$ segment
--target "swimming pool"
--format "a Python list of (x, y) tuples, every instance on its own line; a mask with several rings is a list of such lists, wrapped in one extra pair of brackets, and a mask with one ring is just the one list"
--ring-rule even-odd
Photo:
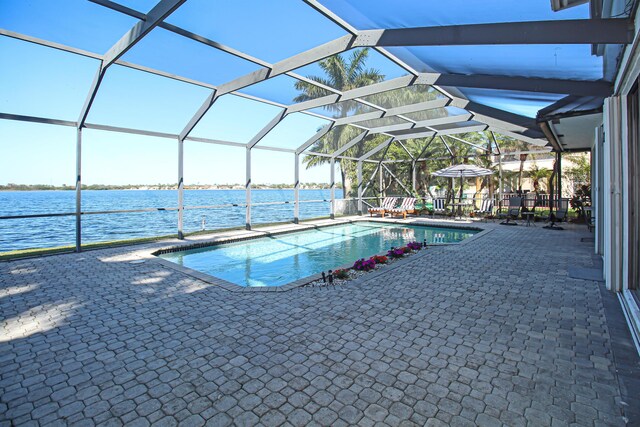
[(221, 244), (202, 248), (166, 253), (158, 256), (164, 259), (185, 267), (213, 276), (244, 287), (262, 287), (281, 286), (312, 275), (352, 263), (356, 260), (385, 252), (392, 247), (403, 246), (412, 241), (432, 243), (452, 243), (459, 242), (476, 233), (475, 230), (381, 223), (365, 221), (319, 228), (311, 230), (258, 238), (234, 243)]

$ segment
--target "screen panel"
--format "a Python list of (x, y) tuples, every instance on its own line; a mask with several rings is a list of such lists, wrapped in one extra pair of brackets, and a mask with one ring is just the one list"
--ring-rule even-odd
[(0, 69), (0, 112), (73, 121), (77, 120), (100, 63), (96, 60), (50, 48), (5, 37), (0, 37), (0, 50), (3, 56), (10, 58)]
[[(75, 159), (76, 131), (74, 127), (69, 127), (4, 120), (0, 120), (0, 169), (0, 199), (0, 216), (9, 216), (66, 213), (75, 213), (76, 194), (75, 190)], [(16, 250), (73, 245), (75, 237), (75, 217), (71, 216), (0, 220), (0, 253)]]
[(189, 0), (168, 18), (168, 22), (263, 60), (273, 63), (302, 52), (345, 35), (342, 29), (302, 2), (291, 0), (265, 1), (261, 0), (242, 0), (213, 2), (209, 0)]
[(406, 0), (390, 3), (385, 1), (357, 0), (319, 0), (322, 4), (360, 30), (384, 28), (402, 28), (426, 26), (436, 26), (506, 22), (575, 19), (585, 19), (589, 17), (589, 8), (588, 4), (577, 6), (558, 12), (553, 12), (547, 0), (529, 0), (525, 1), (497, 0), (472, 1), (466, 0), (449, 0), (445, 2), (438, 0)]
[(156, 28), (140, 41), (123, 56), (123, 60), (161, 70), (169, 73), (214, 85), (219, 85), (237, 78), (263, 67), (259, 65), (204, 44), (179, 35), (162, 28)]
[(136, 19), (111, 10), (88, 1), (76, 0), (55, 1), (45, 0), (2, 0), (0, 4), (0, 27), (9, 30), (101, 54), (105, 53), (128, 31), (139, 21)]
[(226, 94), (218, 99), (192, 131), (191, 136), (201, 137), (243, 143), (247, 143), (282, 110), (281, 108), (230, 94)]
[(603, 58), (591, 55), (591, 45), (550, 45), (495, 45), (449, 46), (395, 47), (389, 48), (389, 51), (420, 72), (434, 72), (455, 74), (512, 76), (590, 80), (602, 79), (603, 74)]
[(295, 150), (316, 134), (317, 131), (328, 123), (326, 120), (300, 113), (293, 113), (284, 118), (278, 125), (259, 142), (259, 146), (266, 146), (293, 149)]
[(355, 48), (335, 56), (318, 61), (297, 69), (296, 73), (308, 78), (317, 78), (332, 88), (343, 91), (365, 86), (374, 83), (393, 79), (409, 74), (406, 70), (373, 49), (367, 48)]
[(121, 66), (113, 65), (107, 72), (96, 97), (88, 117), (88, 122), (93, 123), (177, 134), (184, 128), (211, 91), (205, 88), (185, 83)]

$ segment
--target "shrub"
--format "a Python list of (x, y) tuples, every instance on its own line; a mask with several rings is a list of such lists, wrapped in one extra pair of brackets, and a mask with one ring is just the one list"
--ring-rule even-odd
[(408, 253), (412, 252), (411, 251), (411, 249), (407, 246), (400, 248), (405, 254)]
[(384, 264), (388, 262), (388, 258), (386, 256), (380, 255), (376, 255), (370, 258), (370, 259), (374, 261), (377, 264)]
[(374, 260), (370, 259), (366, 260), (364, 259), (360, 259), (355, 262), (353, 266), (353, 269), (360, 271), (368, 271), (374, 269), (376, 264)]
[(422, 246), (419, 242), (415, 241), (414, 241), (407, 244), (407, 247), (412, 250), (420, 250)]
[(333, 276), (338, 279), (345, 279), (349, 278), (349, 270), (347, 269), (337, 269), (333, 271)]
[(392, 249), (388, 251), (387, 255), (392, 258), (399, 258), (403, 256), (404, 256), (405, 253), (404, 248), (392, 248)]

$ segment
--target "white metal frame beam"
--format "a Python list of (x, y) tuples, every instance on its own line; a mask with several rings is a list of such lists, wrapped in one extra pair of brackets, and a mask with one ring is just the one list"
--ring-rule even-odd
[(342, 154), (357, 144), (364, 140), (369, 133), (369, 132), (370, 131), (366, 130), (363, 132), (343, 146), (339, 148), (339, 149), (332, 153), (332, 158), (334, 158)]
[(480, 146), (476, 144), (466, 141), (453, 135), (445, 135), (449, 138), (467, 145), (479, 150), (484, 151), (490, 153), (492, 153), (492, 151), (485, 147)]
[[(413, 84), (428, 84), (430, 74), (424, 73), (417, 77), (413, 76), (407, 76), (373, 85), (345, 92), (343, 98), (352, 99), (369, 94), (378, 93)], [(80, 51), (70, 47), (57, 44), (7, 31), (2, 29), (0, 33), (8, 36), (62, 50), (99, 59), (100, 56), (89, 52)], [(127, 66), (135, 69), (160, 75), (188, 83), (216, 89), (211, 85), (199, 82), (133, 64), (117, 61), (119, 65)], [(527, 131), (526, 127), (506, 123), (502, 121), (493, 122), (501, 128), (515, 132)], [(445, 117), (440, 119), (433, 119), (433, 122), (418, 122), (417, 126), (428, 126), (454, 122), (458, 119)], [(234, 92), (236, 95), (285, 108), (288, 106), (240, 93)], [(287, 113), (297, 111), (331, 121), (333, 119), (298, 108), (294, 105), (291, 109), (287, 109)], [(375, 132), (385, 132), (391, 130), (398, 130), (404, 127), (409, 128), (414, 126), (410, 124), (386, 128), (377, 128)], [(453, 105), (462, 107), (470, 103), (465, 99), (453, 97)], [(381, 114), (388, 116), (389, 112), (381, 109), (382, 113), (358, 118), (363, 120), (367, 118), (371, 119)], [(340, 95), (336, 94), (329, 97), (335, 101)], [(396, 115), (400, 113), (407, 113), (407, 110), (401, 111), (395, 110)], [(327, 97), (321, 99), (323, 104), (328, 101)], [(492, 113), (501, 111), (492, 109)], [(409, 112), (413, 111), (413, 107), (405, 106), (410, 107)], [(182, 138), (187, 134), (182, 133)], [(485, 118), (481, 114), (479, 118)], [(353, 124), (358, 126), (357, 122)], [(540, 140), (535, 142), (539, 144)]]
[(303, 144), (296, 149), (296, 153), (300, 154), (316, 142), (326, 134), (334, 128), (335, 123), (333, 122), (326, 125), (319, 130), (310, 138)]

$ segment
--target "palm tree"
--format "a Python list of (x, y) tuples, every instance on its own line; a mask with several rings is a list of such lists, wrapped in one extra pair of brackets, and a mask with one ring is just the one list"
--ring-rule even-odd
[(527, 175), (533, 182), (534, 191), (537, 195), (540, 191), (540, 184), (551, 175), (551, 171), (547, 169), (542, 169), (538, 168), (538, 166), (534, 164), (528, 172)]
[[(384, 80), (384, 76), (378, 70), (365, 68), (369, 50), (365, 48), (354, 50), (347, 59), (341, 55), (332, 56), (317, 63), (326, 76), (308, 76), (309, 79), (341, 91), (345, 91), (373, 84)], [(359, 131), (355, 128), (346, 126), (342, 126), (334, 129), (315, 144), (313, 151), (324, 153), (332, 153), (349, 140), (355, 137)], [(317, 98), (328, 93), (323, 89), (305, 81), (296, 81), (295, 88), (302, 92), (294, 98), (294, 102), (301, 102)], [(341, 174), (342, 186), (345, 197), (352, 191), (352, 180), (350, 170), (354, 168), (353, 162), (338, 159)], [(343, 102), (325, 106), (324, 108), (332, 113), (335, 118), (347, 117), (350, 113), (357, 112), (358, 104), (351, 102)], [(304, 160), (307, 169), (322, 164), (330, 162), (328, 158), (317, 156), (306, 156)], [(364, 144), (357, 144), (351, 153), (356, 157), (360, 157), (364, 152)]]

